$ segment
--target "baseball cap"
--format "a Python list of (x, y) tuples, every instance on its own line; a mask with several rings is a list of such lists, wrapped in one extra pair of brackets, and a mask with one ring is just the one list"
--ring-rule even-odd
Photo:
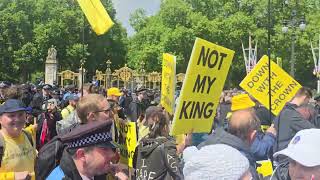
[(25, 106), (21, 100), (13, 99), (10, 99), (6, 100), (4, 104), (0, 106), (0, 114), (13, 112), (22, 111), (26, 111), (26, 110)]
[(319, 154), (320, 144), (319, 138), (320, 140), (320, 129), (306, 129), (298, 132), (293, 138), (290, 142), (287, 148), (275, 153), (274, 157), (280, 156), (278, 155), (283, 155), (288, 157), (302, 165), (308, 167), (312, 167), (319, 166), (320, 164), (320, 158)]
[(79, 100), (79, 96), (78, 96), (75, 94), (70, 94), (70, 95), (66, 97), (66, 98), (67, 101), (71, 100), (75, 100), (75, 101)]
[(71, 91), (75, 89), (75, 86), (73, 85), (66, 85), (65, 88), (67, 91)]
[(25, 110), (27, 114), (32, 114), (32, 109), (33, 111), (32, 107), (26, 107)]
[(249, 162), (247, 158), (243, 155), (236, 149), (230, 146), (222, 144), (215, 144), (202, 147), (199, 151), (195, 146), (186, 148), (183, 153), (185, 165), (184, 164), (183, 173), (186, 180), (203, 179), (218, 179), (216, 180), (227, 179), (231, 180), (240, 179), (249, 169)]
[(115, 87), (111, 87), (113, 88), (109, 88), (107, 91), (107, 96), (113, 96), (111, 95), (115, 96), (119, 96), (118, 97), (123, 95), (123, 93), (121, 93), (119, 89)]
[(53, 87), (49, 84), (44, 84), (42, 87), (42, 89), (49, 90), (53, 89), (51, 88)]
[(61, 137), (62, 142), (69, 148), (71, 149), (75, 149), (83, 147), (94, 146), (95, 146), (114, 149), (118, 147), (117, 146), (113, 141), (112, 136), (113, 138), (112, 131), (112, 121), (94, 121), (87, 124), (83, 124), (77, 127), (69, 133)]
[(140, 88), (135, 91), (136, 94), (141, 93), (148, 90), (149, 89), (144, 88)]
[(58, 88), (54, 88), (52, 91), (52, 94), (55, 95), (60, 95), (60, 90)]

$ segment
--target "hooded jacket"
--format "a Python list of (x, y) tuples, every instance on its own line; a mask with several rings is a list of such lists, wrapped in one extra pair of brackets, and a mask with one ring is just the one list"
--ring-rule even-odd
[[(295, 135), (298, 131), (305, 129), (315, 128), (315, 126), (308, 121), (303, 119), (299, 112), (294, 109), (298, 107), (297, 105), (289, 103), (288, 102), (275, 120), (274, 125), (275, 123), (275, 129), (276, 129), (278, 133), (276, 141), (274, 147), (273, 146), (274, 153), (284, 149), (287, 147), (290, 141)], [(288, 161), (288, 158), (287, 158), (283, 156), (280, 156), (274, 160), (281, 164)]]
[(155, 139), (147, 138), (141, 140), (136, 152), (137, 159), (135, 167), (136, 171), (135, 178), (136, 176), (136, 180), (145, 180), (149, 179), (160, 180), (171, 180), (169, 179), (179, 180), (183, 179), (182, 169), (180, 166), (180, 162), (176, 154), (176, 146), (174, 140), (163, 137), (159, 137)]
[(254, 180), (259, 179), (259, 177), (256, 170), (256, 166), (255, 159), (254, 159), (249, 146), (244, 143), (241, 139), (223, 130), (223, 128), (217, 128), (213, 134), (209, 136), (207, 140), (199, 145), (198, 148), (199, 149), (200, 149), (205, 146), (210, 145), (219, 144), (223, 144), (228, 145), (236, 149), (242, 153), (249, 161), (250, 165), (250, 171), (252, 175)]

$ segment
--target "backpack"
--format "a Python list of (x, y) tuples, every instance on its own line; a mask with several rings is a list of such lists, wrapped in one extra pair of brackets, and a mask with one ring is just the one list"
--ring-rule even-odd
[(59, 164), (64, 150), (66, 146), (62, 143), (61, 136), (57, 135), (59, 136), (56, 136), (41, 148), (36, 159), (35, 166), (35, 171), (36, 179), (42, 180), (47, 178), (47, 177)]
[[(5, 148), (5, 141), (3, 136), (0, 132), (0, 166), (1, 168), (2, 158), (4, 154)], [(34, 145), (31, 134), (30, 134), (24, 130), (21, 131), (27, 136), (27, 138), (31, 144), (33, 148)]]
[(80, 120), (76, 112), (77, 111), (73, 111), (64, 119), (56, 122), (56, 130), (58, 135), (62, 135), (65, 134), (75, 127), (76, 125), (80, 124)]

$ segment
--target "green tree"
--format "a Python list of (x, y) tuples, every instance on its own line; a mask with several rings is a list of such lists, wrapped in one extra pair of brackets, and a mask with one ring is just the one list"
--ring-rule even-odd
[(134, 28), (135, 31), (139, 31), (143, 28), (144, 28), (147, 22), (146, 10), (145, 12), (145, 10), (140, 8), (141, 9), (138, 9), (130, 15), (129, 21), (130, 25)]
[[(160, 10), (156, 15), (149, 17), (144, 17), (143, 21), (140, 20), (134, 21), (135, 16), (132, 16), (134, 22), (143, 22), (143, 28), (139, 29), (135, 35), (129, 39), (128, 56), (129, 64), (138, 69), (141, 61), (145, 61), (147, 70), (161, 70), (162, 52), (168, 52), (177, 56), (177, 72), (185, 72), (196, 36), (218, 44), (233, 50), (236, 52), (228, 77), (226, 87), (237, 87), (240, 82), (246, 75), (241, 45), (242, 42), (246, 46), (250, 33), (258, 42), (258, 58), (267, 53), (268, 45), (267, 41), (268, 21), (267, 0), (243, 0), (239, 1), (221, 0), (166, 0), (162, 2)], [(290, 0), (288, 5), (281, 1), (272, 1), (271, 36), (272, 34), (271, 45), (272, 57), (282, 57), (285, 71), (289, 70), (291, 39), (291, 32), (286, 35), (281, 32), (283, 20), (290, 18), (292, 9), (296, 9), (299, 17), (305, 16), (307, 23), (307, 28), (305, 32), (296, 31), (297, 35), (296, 48), (296, 79), (304, 85), (315, 87), (315, 79), (312, 73), (313, 66), (310, 45), (310, 40), (315, 39), (320, 30), (319, 17), (320, 3), (316, 0), (301, 0), (298, 4)]]
[[(111, 58), (113, 67), (118, 67), (124, 64), (126, 55), (127, 37), (126, 32), (119, 22), (115, 20), (115, 24), (110, 31), (103, 35), (97, 36), (92, 30), (78, 4), (77, 1), (63, 0), (36, 0), (38, 1), (28, 0), (15, 1), (7, 0), (0, 0), (0, 63), (1, 67), (0, 74), (0, 80), (25, 81), (31, 79), (31, 73), (40, 72), (44, 72), (44, 63), (47, 55), (47, 51), (53, 44), (57, 50), (57, 57), (60, 70), (70, 69), (76, 72), (79, 68), (81, 59), (86, 59), (85, 68), (92, 74), (97, 69), (105, 70), (106, 66), (105, 61)], [(106, 8), (111, 18), (115, 19), (116, 12), (111, 1), (112, 0), (101, 0)], [(84, 49), (83, 46), (83, 34), (84, 36)]]

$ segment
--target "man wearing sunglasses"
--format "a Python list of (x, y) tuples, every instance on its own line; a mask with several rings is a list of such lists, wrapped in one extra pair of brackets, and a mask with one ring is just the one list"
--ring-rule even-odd
[(112, 117), (113, 119), (113, 113), (110, 105), (107, 99), (101, 95), (97, 94), (90, 94), (86, 96), (81, 98), (78, 103), (77, 106), (76, 110), (80, 120), (80, 123), (83, 124), (89, 123), (93, 121), (109, 121)]
[(110, 121), (113, 117), (113, 113), (109, 103), (108, 102), (107, 98), (101, 95), (97, 94), (88, 94), (88, 95), (81, 98), (78, 102), (76, 106), (76, 113), (70, 114), (75, 117), (68, 117), (72, 119), (72, 121), (62, 120), (62, 122), (57, 122), (57, 128), (58, 134), (65, 134), (69, 132), (74, 128), (80, 124), (86, 124), (95, 121)]

